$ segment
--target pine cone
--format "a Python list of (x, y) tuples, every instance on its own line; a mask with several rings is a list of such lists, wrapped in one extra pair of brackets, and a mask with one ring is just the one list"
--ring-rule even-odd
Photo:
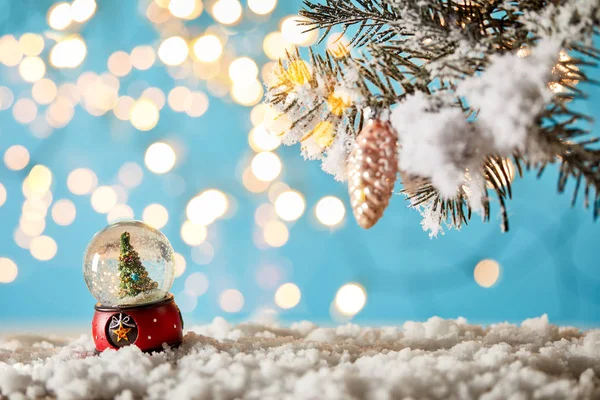
[(358, 224), (365, 229), (371, 228), (382, 216), (388, 205), (393, 192), (398, 170), (397, 153), (397, 136), (390, 124), (379, 120), (370, 120), (358, 135), (347, 162), (348, 180), (350, 200), (354, 215)]

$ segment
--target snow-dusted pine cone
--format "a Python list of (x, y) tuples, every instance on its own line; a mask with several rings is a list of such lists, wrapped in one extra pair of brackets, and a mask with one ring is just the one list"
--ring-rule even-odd
[(350, 200), (355, 218), (359, 225), (366, 229), (371, 228), (382, 216), (388, 205), (393, 192), (398, 170), (397, 153), (397, 136), (390, 124), (379, 120), (370, 120), (357, 136), (347, 162), (348, 181)]

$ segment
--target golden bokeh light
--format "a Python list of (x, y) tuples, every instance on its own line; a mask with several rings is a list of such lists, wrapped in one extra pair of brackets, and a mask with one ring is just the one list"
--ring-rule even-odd
[(196, 59), (203, 62), (207, 63), (211, 63), (219, 59), (223, 52), (223, 44), (217, 36), (210, 34), (199, 37), (195, 42), (193, 46), (193, 53)]
[(342, 286), (338, 291), (335, 297), (335, 306), (338, 311), (344, 315), (351, 316), (356, 314), (362, 310), (366, 302), (367, 297), (365, 289), (360, 285), (356, 283), (349, 283)]
[(49, 168), (43, 165), (39, 164), (33, 167), (29, 173), (24, 183), (27, 187), (33, 194), (44, 195), (49, 189), (52, 183), (52, 174)]
[(277, 0), (248, 0), (248, 6), (253, 13), (260, 15), (265, 15), (271, 13), (275, 8), (277, 4)]
[(180, 277), (185, 272), (187, 263), (185, 257), (179, 253), (174, 252), (174, 256), (175, 272), (175, 277)]
[(78, 87), (72, 83), (64, 83), (59, 86), (57, 96), (61, 97), (66, 99), (74, 106), (78, 104), (80, 100), (80, 95)]
[(46, 224), (44, 219), (26, 219), (24, 216), (20, 218), (19, 225), (19, 229), (26, 235), (30, 237), (35, 237), (40, 235), (45, 230)]
[(242, 7), (239, 0), (217, 0), (212, 7), (212, 12), (213, 16), (216, 20), (222, 24), (226, 25), (230, 25), (234, 24), (239, 21), (242, 15)]
[(0, 257), (0, 283), (8, 283), (12, 282), (17, 278), (18, 274), (18, 268), (14, 261), (8, 258)]
[(47, 21), (49, 26), (54, 29), (59, 30), (63, 30), (67, 28), (72, 22), (72, 18), (71, 5), (65, 2), (60, 2), (53, 5), (49, 10), (47, 17)]
[(99, 213), (103, 214), (107, 214), (112, 208), (116, 206), (118, 200), (116, 191), (112, 187), (108, 186), (100, 186), (94, 190), (91, 196), (91, 204), (94, 210)]
[(183, 241), (187, 244), (191, 246), (197, 246), (201, 244), (206, 240), (207, 236), (207, 228), (203, 225), (198, 224), (191, 222), (193, 221), (186, 220), (183, 224), (180, 231)]
[(229, 205), (229, 201), (226, 195), (221, 191), (214, 189), (210, 189), (203, 192), (199, 195), (191, 199), (186, 208), (186, 212), (187, 218), (195, 224), (204, 225), (208, 225), (212, 223), (217, 219), (223, 216), (227, 212)]
[(193, 71), (196, 77), (203, 80), (211, 80), (218, 77), (221, 71), (221, 67), (219, 62), (209, 62), (211, 63), (196, 61), (193, 64)]
[(135, 102), (131, 108), (129, 118), (132, 125), (137, 129), (141, 131), (147, 131), (153, 129), (157, 124), (159, 120), (159, 111), (156, 105), (151, 100), (144, 98), (140, 98)]
[(149, 146), (145, 154), (145, 164), (150, 171), (159, 174), (163, 174), (169, 171), (174, 167), (176, 160), (176, 154), (172, 147), (166, 143), (162, 142), (156, 142)]
[(25, 55), (30, 56), (37, 56), (43, 51), (44, 45), (44, 40), (42, 36), (34, 33), (24, 33), (19, 39), (19, 44), (21, 52)]
[(238, 104), (246, 106), (253, 106), (259, 103), (263, 97), (264, 91), (263, 85), (257, 80), (253, 80), (251, 81), (234, 81), (234, 82), (231, 88), (231, 96)]
[(95, 12), (97, 6), (95, 0), (74, 0), (71, 6), (71, 16), (73, 20), (79, 23), (85, 22), (91, 18)]
[(269, 186), (269, 182), (263, 181), (258, 179), (253, 173), (251, 167), (244, 170), (242, 177), (242, 183), (246, 189), (253, 193), (260, 193), (265, 191)]
[(132, 65), (130, 56), (127, 52), (121, 51), (117, 51), (110, 55), (107, 63), (109, 71), (114, 75), (118, 77), (122, 77), (127, 75), (132, 69)]
[(132, 50), (130, 58), (133, 67), (139, 70), (146, 70), (152, 67), (152, 66), (156, 60), (156, 56), (154, 50), (151, 46), (143, 45), (141, 46), (137, 46)]
[(152, 204), (143, 209), (142, 219), (145, 223), (157, 229), (161, 229), (167, 224), (169, 217), (168, 211), (165, 207), (160, 204)]
[(12, 104), (14, 99), (14, 95), (10, 89), (4, 86), (0, 86), (0, 110), (5, 110), (9, 108)]
[(244, 297), (240, 291), (233, 289), (227, 289), (222, 292), (219, 297), (219, 302), (220, 306), (225, 312), (230, 313), (236, 313), (242, 310), (244, 303)]
[(289, 239), (289, 232), (285, 224), (279, 221), (275, 220), (271, 220), (266, 223), (264, 227), (263, 234), (264, 241), (271, 247), (280, 247), (284, 245)]
[(158, 49), (158, 56), (161, 61), (167, 65), (172, 66), (181, 65), (187, 58), (189, 50), (187, 42), (183, 38), (179, 36), (174, 36), (164, 40), (160, 45)]
[(281, 161), (277, 155), (271, 152), (262, 152), (256, 154), (252, 160), (251, 167), (252, 172), (258, 179), (262, 181), (269, 182), (275, 180), (280, 174), (282, 169), (282, 165)]
[(278, 197), (277, 197), (274, 204), (277, 215), (282, 219), (286, 221), (294, 221), (301, 217), (305, 209), (305, 204), (304, 197), (299, 192), (292, 190), (281, 193)]
[(7, 196), (7, 192), (4, 186), (0, 183), (0, 207), (6, 202)]
[(500, 276), (500, 266), (498, 262), (494, 260), (488, 259), (484, 259), (477, 264), (474, 270), (474, 278), (477, 284), (484, 288), (489, 288), (493, 286), (498, 280)]
[(319, 35), (317, 29), (309, 30), (309, 26), (301, 24), (303, 23), (310, 22), (306, 18), (295, 16), (290, 16), (283, 20), (281, 27), (281, 32), (284, 39), (288, 42), (298, 46), (312, 46), (318, 39)]
[(67, 199), (63, 199), (58, 201), (53, 205), (51, 213), (53, 219), (55, 223), (62, 226), (66, 226), (71, 224), (75, 220), (76, 214), (76, 208), (73, 202)]
[(195, 91), (189, 94), (191, 95), (185, 100), (185, 112), (191, 117), (199, 117), (205, 114), (208, 109), (209, 104), (209, 100), (208, 96), (204, 93), (199, 91)]
[(180, 112), (184, 112), (188, 106), (191, 95), (191, 91), (187, 87), (183, 86), (176, 86), (169, 92), (167, 100), (170, 107), (173, 111)]
[(140, 185), (143, 179), (143, 170), (140, 165), (134, 162), (125, 162), (121, 167), (118, 172), (118, 178), (121, 183), (127, 187), (132, 188), (136, 187)]
[(91, 170), (87, 168), (78, 168), (70, 172), (68, 176), (67, 181), (67, 186), (70, 192), (76, 195), (83, 195), (90, 194), (97, 187), (98, 181), (96, 174)]
[(12, 67), (18, 65), (22, 58), (23, 54), (19, 43), (13, 35), (6, 35), (0, 38), (0, 62), (7, 66)]
[(338, 224), (343, 221), (345, 214), (345, 207), (343, 203), (339, 198), (332, 196), (327, 196), (320, 199), (315, 208), (315, 213), (318, 221), (327, 226), (334, 226)]
[(283, 309), (289, 309), (293, 308), (299, 304), (301, 297), (301, 292), (298, 286), (293, 283), (285, 283), (279, 287), (275, 293), (274, 298), (276, 305)]
[(230, 79), (233, 81), (247, 82), (256, 80), (258, 76), (258, 67), (256, 63), (251, 58), (247, 57), (239, 57), (232, 62), (229, 66), (228, 70)]
[(46, 120), (49, 126), (56, 128), (60, 128), (66, 126), (71, 120), (74, 116), (74, 107), (70, 101), (63, 97), (59, 97), (46, 109)]
[(266, 203), (259, 206), (256, 210), (254, 215), (255, 223), (260, 227), (265, 227), (267, 222), (277, 219), (277, 214), (273, 205), (268, 203)]
[(42, 261), (47, 261), (52, 259), (56, 255), (57, 251), (57, 245), (54, 239), (48, 236), (37, 236), (32, 239), (29, 248), (31, 255), (36, 259)]
[(148, 99), (154, 103), (158, 110), (160, 110), (164, 107), (166, 100), (165, 95), (161, 89), (157, 87), (149, 87), (143, 91), (141, 97)]
[(36, 117), (38, 108), (34, 101), (30, 99), (26, 98), (21, 98), (15, 103), (12, 110), (14, 118), (18, 122), (22, 124), (28, 124), (32, 122)]
[(252, 125), (256, 127), (264, 122), (265, 114), (269, 107), (265, 104), (258, 104), (252, 108), (250, 115), (250, 120), (251, 118)]
[(32, 89), (32, 96), (35, 101), (39, 104), (44, 105), (49, 104), (54, 101), (57, 95), (58, 90), (56, 84), (52, 80), (48, 79), (41, 79), (33, 84)]
[(18, 145), (14, 145), (9, 147), (4, 154), (4, 163), (8, 169), (14, 171), (18, 171), (24, 169), (28, 164), (30, 159), (30, 155), (28, 150), (24, 146)]
[(263, 45), (263, 49), (266, 55), (272, 60), (278, 60), (286, 56), (286, 51), (294, 51), (294, 45), (286, 41), (281, 32), (277, 32), (270, 33), (264, 38)]
[(272, 133), (268, 132), (264, 125), (260, 125), (251, 130), (249, 137), (249, 144), (252, 149), (257, 152), (268, 151), (274, 150), (280, 146), (281, 142), (280, 138)]
[(134, 213), (132, 209), (128, 205), (124, 204), (117, 204), (108, 212), (107, 217), (107, 221), (109, 224), (114, 222), (132, 220), (134, 217)]
[(87, 54), (87, 48), (85, 43), (81, 37), (77, 36), (72, 36), (60, 41), (51, 49), (50, 56), (50, 63), (57, 68), (77, 68), (83, 61)]
[(175, 17), (189, 20), (194, 19), (200, 16), (203, 10), (203, 6), (201, 0), (170, 0), (168, 5), (168, 9), (171, 13)]
[(121, 96), (113, 108), (113, 112), (118, 119), (125, 121), (129, 120), (131, 113), (133, 107), (136, 102), (132, 97), (126, 96)]

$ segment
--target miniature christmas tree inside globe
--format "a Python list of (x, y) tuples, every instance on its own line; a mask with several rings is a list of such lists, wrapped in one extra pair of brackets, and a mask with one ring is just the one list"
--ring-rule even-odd
[(104, 306), (122, 306), (146, 304), (164, 299), (168, 294), (174, 280), (175, 270), (172, 247), (166, 237), (159, 231), (139, 221), (129, 221), (112, 224), (96, 234), (92, 239), (85, 253), (83, 268), (85, 281), (92, 295)]

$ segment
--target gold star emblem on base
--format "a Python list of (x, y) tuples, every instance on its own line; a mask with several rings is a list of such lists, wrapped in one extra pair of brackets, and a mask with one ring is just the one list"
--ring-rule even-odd
[(122, 324), (121, 322), (118, 329), (112, 331), (116, 336), (117, 334), (117, 342), (120, 342), (121, 339), (123, 339), (127, 341), (129, 341), (127, 335), (131, 330), (131, 328), (124, 328)]

